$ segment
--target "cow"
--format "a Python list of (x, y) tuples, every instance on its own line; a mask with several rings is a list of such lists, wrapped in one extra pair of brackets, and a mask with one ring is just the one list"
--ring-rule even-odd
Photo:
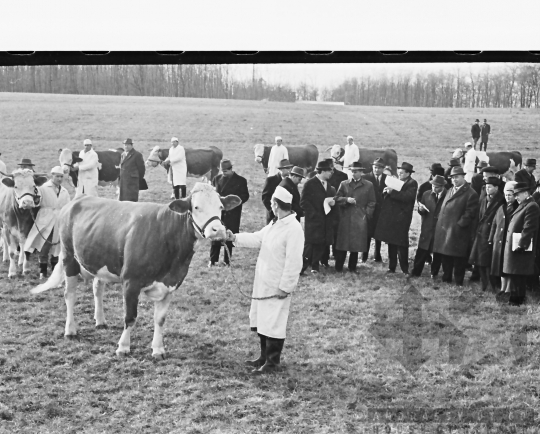
[[(188, 177), (203, 178), (203, 183), (206, 179), (211, 180), (219, 173), (220, 167), (220, 163), (223, 157), (222, 151), (218, 148), (214, 146), (210, 146), (206, 148), (195, 149), (191, 148), (185, 148)], [(169, 165), (163, 165), (163, 162), (168, 158), (169, 153), (169, 149), (161, 149), (158, 145), (150, 150), (150, 154), (146, 161), (146, 166), (152, 168), (162, 164), (169, 175)], [(210, 178), (208, 179), (208, 174), (210, 174)]]
[(28, 274), (30, 270), (28, 265), (27, 256), (24, 252), (24, 246), (27, 237), (34, 223), (41, 199), (37, 186), (44, 184), (47, 180), (46, 175), (38, 174), (29, 169), (17, 169), (10, 174), (1, 173), (3, 177), (0, 187), (0, 222), (2, 229), (2, 236), (4, 248), (4, 261), (8, 252), (10, 263), (8, 274), (9, 279), (15, 277), (17, 273), (16, 255), (18, 245), (20, 249), (18, 265), (22, 265), (23, 274)]
[(163, 329), (166, 313), (174, 291), (182, 284), (195, 251), (195, 241), (206, 239), (213, 241), (224, 240), (226, 236), (225, 228), (220, 218), (222, 211), (227, 211), (241, 204), (241, 199), (233, 194), (222, 198), (211, 185), (197, 182), (188, 197), (165, 204), (134, 202), (122, 202), (84, 195), (75, 199), (63, 208), (59, 216), (61, 249), (60, 260), (48, 281), (32, 290), (34, 294), (59, 286), (65, 280), (65, 298), (67, 309), (65, 332), (66, 337), (74, 337), (78, 331), (73, 317), (78, 274), (93, 279), (96, 328), (106, 327), (103, 309), (103, 292), (105, 282), (121, 283), (123, 288), (125, 318), (124, 329), (118, 344), (117, 355), (122, 356), (130, 353), (130, 335), (136, 321), (138, 301), (141, 292), (154, 302), (154, 320), (153, 357), (160, 360), (164, 358)]
[[(385, 163), (390, 169), (393, 175), (397, 174), (398, 157), (396, 151), (392, 149), (372, 149), (360, 148), (360, 162), (364, 168), (369, 170), (371, 167), (373, 162), (378, 158), (382, 158)], [(334, 165), (343, 165), (340, 161), (343, 157), (345, 151), (341, 146), (336, 144), (326, 149), (325, 152), (330, 151), (330, 155), (334, 161)]]
[[(480, 160), (487, 161), (489, 165), (498, 169), (500, 174), (504, 174), (510, 171), (514, 172), (522, 168), (522, 154), (518, 151), (481, 152), (477, 151), (481, 158), (477, 157), (476, 162), (478, 164)], [(453, 156), (455, 155), (458, 157), (465, 155), (462, 149), (458, 148), (454, 151)], [(486, 154), (488, 158), (484, 158)]]
[[(319, 152), (316, 146), (312, 145), (302, 145), (300, 146), (285, 146), (288, 152), (290, 163), (305, 169), (307, 173), (315, 169), (319, 156)], [(272, 146), (261, 144), (256, 144), (254, 147), (255, 161), (262, 165), (265, 173), (268, 173), (268, 162), (270, 153)]]
[[(98, 156), (100, 166), (98, 174), (98, 185), (103, 186), (109, 185), (112, 186), (117, 186), (120, 172), (119, 166), (120, 164), (121, 155), (125, 150), (120, 148), (103, 151), (95, 151)], [(60, 165), (63, 169), (66, 175), (69, 173), (70, 180), (75, 188), (78, 183), (78, 169), (73, 168), (74, 164), (83, 161), (79, 156), (80, 151), (72, 151), (68, 149), (58, 149)]]

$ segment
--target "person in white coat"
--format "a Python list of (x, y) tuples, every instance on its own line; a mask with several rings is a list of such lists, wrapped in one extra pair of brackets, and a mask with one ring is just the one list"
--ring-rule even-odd
[(174, 197), (177, 199), (186, 197), (186, 193), (187, 165), (185, 151), (184, 147), (180, 145), (178, 138), (174, 137), (171, 140), (171, 147), (169, 150), (169, 157), (163, 162), (170, 165), (169, 172), (173, 187)]
[(275, 145), (271, 149), (268, 161), (268, 171), (267, 176), (269, 177), (278, 174), (278, 167), (280, 166), (280, 162), (285, 159), (289, 159), (288, 152), (287, 148), (282, 144), (282, 138), (279, 136), (275, 136)]
[(89, 139), (84, 139), (84, 150), (79, 153), (79, 157), (82, 161), (73, 165), (74, 169), (78, 169), (78, 182), (76, 190), (76, 196), (83, 194), (91, 196), (98, 196), (97, 188), (99, 179), (99, 171), (100, 165), (97, 153), (92, 148), (92, 141)]
[(345, 151), (342, 159), (343, 163), (343, 172), (346, 173), (349, 179), (352, 179), (352, 172), (349, 168), (354, 162), (358, 162), (360, 159), (360, 152), (358, 146), (354, 142), (353, 136), (348, 136), (347, 139), (348, 143), (344, 149)]
[(292, 294), (298, 282), (303, 260), (304, 232), (291, 207), (293, 195), (284, 188), (278, 185), (272, 197), (272, 208), (276, 218), (261, 230), (254, 233), (244, 233), (234, 234), (229, 230), (227, 234), (227, 241), (232, 241), (236, 247), (260, 248), (255, 274), (252, 296), (256, 298), (274, 297), (262, 300), (252, 300), (249, 317), (251, 330), (257, 332), (260, 339), (260, 355), (258, 359), (245, 361), (247, 365), (256, 368), (251, 373), (258, 374), (272, 372), (279, 366), (281, 353), (286, 336), (286, 330)]
[(475, 173), (476, 166), (477, 152), (473, 148), (472, 143), (468, 142), (464, 144), (465, 148), (465, 158), (463, 168), (466, 174), (464, 179), (469, 183), (471, 182), (472, 178)]
[[(7, 175), (8, 174), (6, 165), (5, 164), (1, 159), (0, 161), (0, 172), (1, 172)], [(3, 179), (4, 176), (0, 173), (0, 180)], [(1, 152), (0, 155), (1, 157)]]
[(51, 270), (55, 267), (58, 262), (58, 257), (60, 252), (59, 235), (57, 220), (60, 210), (71, 200), (68, 191), (61, 185), (64, 178), (64, 172), (60, 166), (56, 166), (51, 171), (51, 179), (38, 188), (41, 195), (41, 200), (40, 207), (33, 226), (30, 231), (24, 247), (25, 252), (31, 253), (35, 250), (39, 250), (40, 274), (40, 279), (47, 277), (47, 269), (49, 252), (51, 255)]

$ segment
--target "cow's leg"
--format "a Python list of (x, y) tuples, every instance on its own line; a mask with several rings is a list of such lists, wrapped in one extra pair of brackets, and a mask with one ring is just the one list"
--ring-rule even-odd
[(141, 288), (139, 285), (127, 280), (124, 284), (124, 299), (125, 319), (124, 330), (118, 343), (118, 348), (116, 351), (117, 356), (123, 356), (130, 353), (130, 338), (131, 330), (135, 327), (137, 315), (138, 301)]
[(8, 276), (10, 278), (14, 278), (17, 274), (17, 268), (18, 270), (17, 263), (17, 244), (13, 241), (8, 244), (9, 257), (10, 261)]
[(25, 276), (26, 275), (30, 273), (29, 261), (28, 260), (30, 253), (24, 251), (24, 245), (26, 244), (26, 240), (20, 244), (20, 252), (19, 265), (22, 256), (22, 272)]
[(93, 283), (93, 288), (95, 307), (95, 313), (94, 317), (96, 322), (96, 328), (106, 328), (106, 324), (104, 315), (103, 302), (103, 294), (105, 286), (105, 282), (95, 277)]
[(19, 254), (18, 265), (20, 266), (24, 264), (25, 256), (24, 249), (24, 245), (25, 243), (21, 241), (20, 243), (19, 241), (19, 249), (20, 247)]
[(76, 293), (78, 276), (68, 277), (66, 274), (66, 281), (64, 294), (67, 311), (66, 315), (65, 336), (70, 337), (76, 336), (77, 332), (77, 327), (74, 318), (74, 310), (76, 299)]
[(163, 343), (163, 330), (167, 311), (172, 298), (172, 292), (167, 292), (162, 300), (154, 301), (154, 334), (152, 343), (152, 347), (153, 351), (152, 355), (155, 359), (160, 360), (164, 359), (165, 355), (165, 351)]
[(2, 233), (2, 235), (1, 242), (3, 246), (3, 262), (5, 262), (9, 261), (9, 248), (8, 243), (3, 235)]

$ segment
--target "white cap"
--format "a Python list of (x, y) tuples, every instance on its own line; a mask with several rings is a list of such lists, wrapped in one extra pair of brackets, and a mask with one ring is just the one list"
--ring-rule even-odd
[(513, 192), (515, 187), (517, 183), (516, 181), (507, 181), (505, 185), (503, 191), (505, 192), (509, 191)]
[(92, 145), (92, 141), (89, 139), (85, 139), (83, 143), (85, 145)]
[(278, 186), (272, 196), (272, 198), (276, 198), (285, 203), (290, 204), (292, 203), (292, 198), (293, 198), (292, 194), (288, 192), (284, 187)]
[(353, 137), (349, 135), (348, 137), (347, 135), (347, 141), (351, 139), (354, 140), (354, 138)]
[(282, 140), (282, 138), (280, 136), (276, 136), (275, 139), (276, 143), (278, 140)]
[(466, 147), (472, 147), (472, 143), (471, 142), (467, 142), (463, 145)]
[(172, 137), (171, 139), (171, 143), (175, 141), (179, 142), (179, 139), (176, 137)]
[(51, 174), (60, 174), (64, 175), (64, 171), (63, 171), (62, 167), (58, 166), (56, 166), (51, 169)]

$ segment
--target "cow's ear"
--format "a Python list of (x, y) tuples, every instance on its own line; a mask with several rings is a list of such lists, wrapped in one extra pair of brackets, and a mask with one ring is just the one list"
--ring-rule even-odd
[(191, 210), (191, 199), (189, 198), (186, 198), (182, 199), (178, 199), (173, 201), (169, 204), (169, 208), (173, 211), (181, 214), (186, 213), (186, 212)]
[(15, 184), (13, 179), (11, 177), (7, 177), (2, 179), (2, 183), (8, 187), (13, 188)]
[(61, 154), (63, 149), (61, 148), (59, 148), (58, 151), (58, 155), (60, 155)]
[(226, 211), (228, 211), (242, 204), (241, 200), (238, 196), (234, 195), (229, 195), (225, 197), (220, 197), (221, 203), (223, 204), (225, 212)]
[(34, 182), (36, 186), (40, 186), (44, 184), (44, 183), (48, 181), (48, 178), (44, 176), (36, 176), (38, 177), (34, 177)]

